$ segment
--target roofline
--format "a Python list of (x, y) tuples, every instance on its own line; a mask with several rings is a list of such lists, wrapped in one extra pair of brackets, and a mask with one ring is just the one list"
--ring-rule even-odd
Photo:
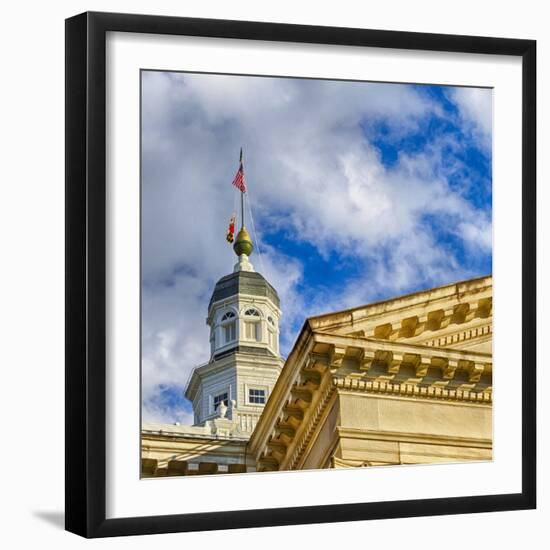
[(424, 293), (427, 294), (443, 289), (465, 284), (479, 282), (485, 279), (492, 279), (492, 274), (486, 275), (470, 279), (466, 279), (435, 287), (430, 287), (423, 290), (420, 290), (391, 297), (383, 300), (372, 302), (346, 309), (328, 312), (321, 314), (309, 317), (305, 320), (308, 322), (315, 322), (326, 317), (349, 313), (371, 307), (379, 306), (385, 304), (398, 301), (416, 296)]
[(218, 284), (225, 280), (229, 280), (233, 277), (237, 278), (240, 276), (246, 277), (250, 275), (259, 275), (266, 284), (273, 292), (279, 304), (275, 304), (279, 309), (280, 307), (280, 297), (276, 289), (267, 279), (263, 274), (257, 271), (237, 271), (225, 275), (218, 279), (214, 285), (214, 289), (211, 296), (208, 308), (210, 308), (215, 303), (220, 301), (225, 298), (221, 298), (215, 301), (212, 300)]
[(191, 428), (196, 427), (191, 425), (184, 425), (149, 423), (143, 423), (141, 429), (141, 438), (151, 436), (173, 438), (193, 439), (215, 441), (228, 441), (246, 444), (250, 438), (244, 437), (228, 436), (216, 434), (204, 434), (185, 431), (185, 428)]

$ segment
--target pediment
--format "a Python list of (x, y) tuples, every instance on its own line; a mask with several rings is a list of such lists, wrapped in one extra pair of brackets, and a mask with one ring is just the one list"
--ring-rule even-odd
[(336, 335), (370, 338), (442, 348), (462, 349), (492, 354), (492, 277), (490, 276), (435, 288), (348, 310), (310, 318), (309, 323), (314, 330)]

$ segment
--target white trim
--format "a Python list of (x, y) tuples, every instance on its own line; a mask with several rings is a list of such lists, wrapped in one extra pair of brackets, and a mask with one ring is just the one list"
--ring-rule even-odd
[(232, 399), (231, 394), (231, 385), (222, 390), (218, 390), (213, 393), (209, 393), (209, 408), (208, 406), (209, 413), (209, 417), (212, 415), (216, 415), (217, 411), (215, 408), (214, 401), (215, 398), (224, 394), (227, 394), (228, 406)]
[[(243, 318), (247, 317), (251, 318), (258, 317), (263, 319), (265, 317), (264, 313), (262, 309), (253, 304), (247, 305), (249, 304), (244, 304), (240, 309)], [(258, 316), (254, 315), (250, 315), (246, 313), (250, 310), (253, 310), (258, 312)]]
[(209, 311), (209, 317), (216, 309), (224, 304), (239, 304), (245, 301), (251, 304), (261, 304), (269, 306), (279, 319), (283, 316), (282, 310), (271, 300), (264, 296), (260, 296), (240, 293), (228, 298), (224, 298), (210, 304)]
[[(252, 407), (264, 407), (269, 397), (270, 393), (270, 389), (268, 385), (257, 384), (245, 382), (244, 385), (245, 405)], [(259, 390), (263, 390), (265, 393), (265, 402), (262, 404), (255, 403), (251, 403), (249, 399), (249, 393), (251, 389)]]

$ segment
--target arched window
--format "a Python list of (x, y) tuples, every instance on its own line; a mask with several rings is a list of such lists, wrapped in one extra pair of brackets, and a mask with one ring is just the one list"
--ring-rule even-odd
[(273, 327), (275, 327), (275, 323), (274, 319), (270, 316), (268, 316), (267, 319), (268, 323)]
[(222, 345), (225, 345), (236, 340), (236, 316), (234, 312), (228, 311), (222, 316), (221, 323), (222, 328), (223, 340)]
[(244, 314), (245, 318), (244, 325), (244, 335), (247, 340), (257, 341), (257, 342), (261, 341), (261, 331), (260, 314), (258, 310), (254, 308), (248, 308)]

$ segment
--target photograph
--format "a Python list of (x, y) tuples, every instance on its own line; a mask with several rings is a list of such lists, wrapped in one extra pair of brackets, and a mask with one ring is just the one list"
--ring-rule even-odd
[(141, 426), (127, 427), (141, 432), (141, 478), (438, 464), (493, 461), (493, 88), (405, 83), (144, 69), (140, 70), (140, 220), (141, 364), (134, 367), (141, 381)]
[(7, 549), (106, 550), (150, 548), (153, 541), (187, 549), (236, 548), (338, 550), (351, 542), (410, 550), (466, 550), (518, 548), (548, 539), (550, 476), (536, 476), (548, 460), (550, 400), (544, 398), (546, 315), (550, 300), (545, 269), (550, 271), (550, 155), (550, 109), (544, 105), (550, 90), (550, 35), (542, 1), (503, 7), (467, 0), (451, 11), (435, 0), (362, 3), (346, 0), (335, 3), (223, 1), (189, 2), (37, 2), (9, 2), (4, 9), (2, 111), (2, 278), (3, 392), (0, 403), (4, 425), (1, 546)]

